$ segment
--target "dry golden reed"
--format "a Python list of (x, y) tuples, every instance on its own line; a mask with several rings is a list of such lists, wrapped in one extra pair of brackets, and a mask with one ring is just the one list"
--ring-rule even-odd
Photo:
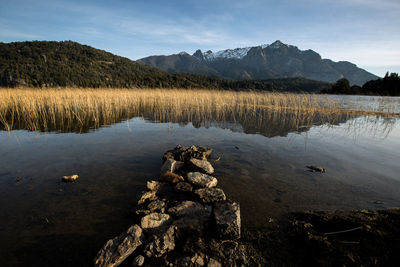
[(245, 92), (210, 90), (162, 89), (89, 89), (63, 88), (41, 89), (18, 88), (14, 89), (0, 89), (0, 125), (6, 130), (20, 129), (48, 131), (80, 131), (86, 128), (97, 128), (103, 125), (109, 125), (136, 116), (149, 116), (159, 121), (174, 121), (211, 120), (222, 121), (227, 118), (231, 120), (252, 120), (256, 119), (261, 123), (266, 111), (300, 113), (309, 117), (317, 113), (329, 117), (333, 117), (339, 113), (350, 113), (343, 110), (340, 102), (320, 95), (264, 92)]

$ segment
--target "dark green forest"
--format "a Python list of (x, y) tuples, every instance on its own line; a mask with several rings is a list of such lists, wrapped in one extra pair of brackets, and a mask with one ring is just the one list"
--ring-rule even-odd
[(146, 87), (159, 88), (200, 88), (242, 90), (257, 90), (303, 92), (319, 92), (324, 89), (329, 89), (332, 84), (300, 78), (277, 79), (256, 81), (252, 80), (239, 81), (225, 80), (213, 77), (189, 74), (170, 74), (153, 67), (146, 66), (126, 58), (114, 55), (108, 52), (70, 41), (57, 42), (53, 41), (34, 41), (28, 42), (0, 43), (0, 86), (7, 87), (25, 86), (30, 87), (72, 87), (105, 88), (109, 87), (120, 88)]
[(372, 80), (367, 82), (361, 87), (356, 85), (350, 87), (348, 79), (343, 78), (339, 80), (334, 84), (332, 85), (331, 89), (327, 90), (323, 90), (322, 93), (333, 94), (338, 94), (361, 95), (369, 95), (392, 96), (400, 96), (400, 76), (396, 73), (389, 73), (388, 71), (384, 77), (376, 80)]

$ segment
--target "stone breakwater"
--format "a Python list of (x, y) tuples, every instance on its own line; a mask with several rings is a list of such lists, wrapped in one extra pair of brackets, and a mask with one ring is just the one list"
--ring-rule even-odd
[(147, 182), (147, 190), (139, 196), (135, 212), (136, 224), (132, 225), (127, 231), (106, 242), (94, 259), (95, 266), (117, 266), (122, 263), (133, 266), (226, 266), (247, 265), (247, 257), (244, 245), (240, 245), (241, 228), (240, 207), (239, 203), (229, 200), (222, 189), (217, 187), (218, 179), (213, 176), (214, 168), (209, 161), (212, 150), (201, 146), (186, 147), (178, 145), (174, 149), (164, 152), (160, 178)]

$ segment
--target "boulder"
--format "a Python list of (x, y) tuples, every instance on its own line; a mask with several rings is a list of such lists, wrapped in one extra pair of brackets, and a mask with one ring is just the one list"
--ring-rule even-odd
[(226, 196), (223, 190), (219, 188), (201, 188), (203, 189), (199, 189), (195, 190), (195, 194), (198, 195), (198, 196), (203, 203), (211, 203), (223, 200), (226, 200)]
[(207, 187), (209, 188), (214, 187), (217, 185), (218, 181), (215, 177), (205, 174), (198, 172), (189, 172), (187, 175), (187, 180), (193, 184), (196, 185), (203, 187)]
[(160, 229), (160, 230), (153, 233), (153, 235), (150, 240), (151, 240), (146, 246), (144, 250), (145, 253), (147, 257), (160, 257), (164, 255), (166, 253), (175, 249), (175, 232), (177, 228), (176, 226), (172, 225), (165, 229)]
[(145, 203), (146, 200), (148, 200), (152, 201), (157, 199), (156, 192), (157, 191), (146, 191), (148, 192), (144, 192), (140, 198), (138, 202), (138, 205), (140, 205), (144, 203)]
[(177, 161), (173, 159), (167, 159), (162, 166), (161, 171), (163, 173), (167, 171), (171, 172), (175, 172), (179, 170), (184, 166), (184, 162), (180, 161)]
[(181, 182), (177, 183), (175, 188), (177, 191), (186, 192), (191, 192), (193, 190), (193, 186), (189, 183), (185, 182)]
[(161, 187), (161, 183), (157, 181), (147, 181), (147, 188), (152, 191), (158, 191), (160, 188)]
[(207, 160), (210, 156), (212, 152), (212, 150), (211, 149), (200, 146), (194, 146), (194, 145), (189, 148), (184, 146), (178, 145), (172, 150), (170, 150), (166, 152), (163, 156), (163, 162), (164, 162), (168, 159), (172, 159), (184, 162), (186, 162), (192, 158), (203, 160)]
[(181, 176), (169, 171), (167, 171), (160, 176), (160, 181), (165, 182), (173, 183), (177, 183), (181, 181), (184, 181), (184, 178)]
[(97, 266), (109, 266), (107, 267), (117, 266), (120, 264), (141, 245), (144, 241), (144, 235), (142, 229), (137, 225), (133, 225), (125, 232), (118, 236), (113, 239), (109, 240), (98, 253), (94, 260), (94, 265)]
[(240, 216), (240, 206), (238, 203), (229, 201), (219, 201), (214, 204), (214, 214), (216, 225), (217, 231), (221, 239), (236, 239), (240, 238), (241, 219)]
[(190, 168), (196, 171), (202, 172), (205, 173), (210, 174), (214, 173), (214, 169), (210, 162), (209, 162), (206, 160), (200, 160), (195, 158), (191, 158), (189, 161), (189, 164)]
[(209, 214), (210, 212), (208, 209), (201, 204), (197, 202), (189, 201), (183, 201), (175, 206), (168, 209), (168, 213), (174, 216), (185, 216), (190, 215), (203, 216)]
[(144, 216), (141, 220), (141, 226), (143, 229), (154, 228), (162, 226), (167, 224), (168, 222), (169, 224), (170, 217), (168, 214), (160, 213), (151, 213), (151, 214)]
[(155, 212), (154, 211), (163, 209), (165, 205), (165, 202), (160, 200), (156, 200), (149, 203), (148, 208), (151, 212)]

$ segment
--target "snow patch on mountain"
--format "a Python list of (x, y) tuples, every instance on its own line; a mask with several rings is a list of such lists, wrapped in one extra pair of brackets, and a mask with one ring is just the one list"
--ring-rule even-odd
[(246, 56), (251, 47), (248, 47), (244, 48), (240, 48), (223, 50), (216, 52), (215, 53), (209, 50), (209, 51), (203, 53), (204, 60), (211, 61), (221, 58), (228, 59), (241, 59), (245, 56)]

